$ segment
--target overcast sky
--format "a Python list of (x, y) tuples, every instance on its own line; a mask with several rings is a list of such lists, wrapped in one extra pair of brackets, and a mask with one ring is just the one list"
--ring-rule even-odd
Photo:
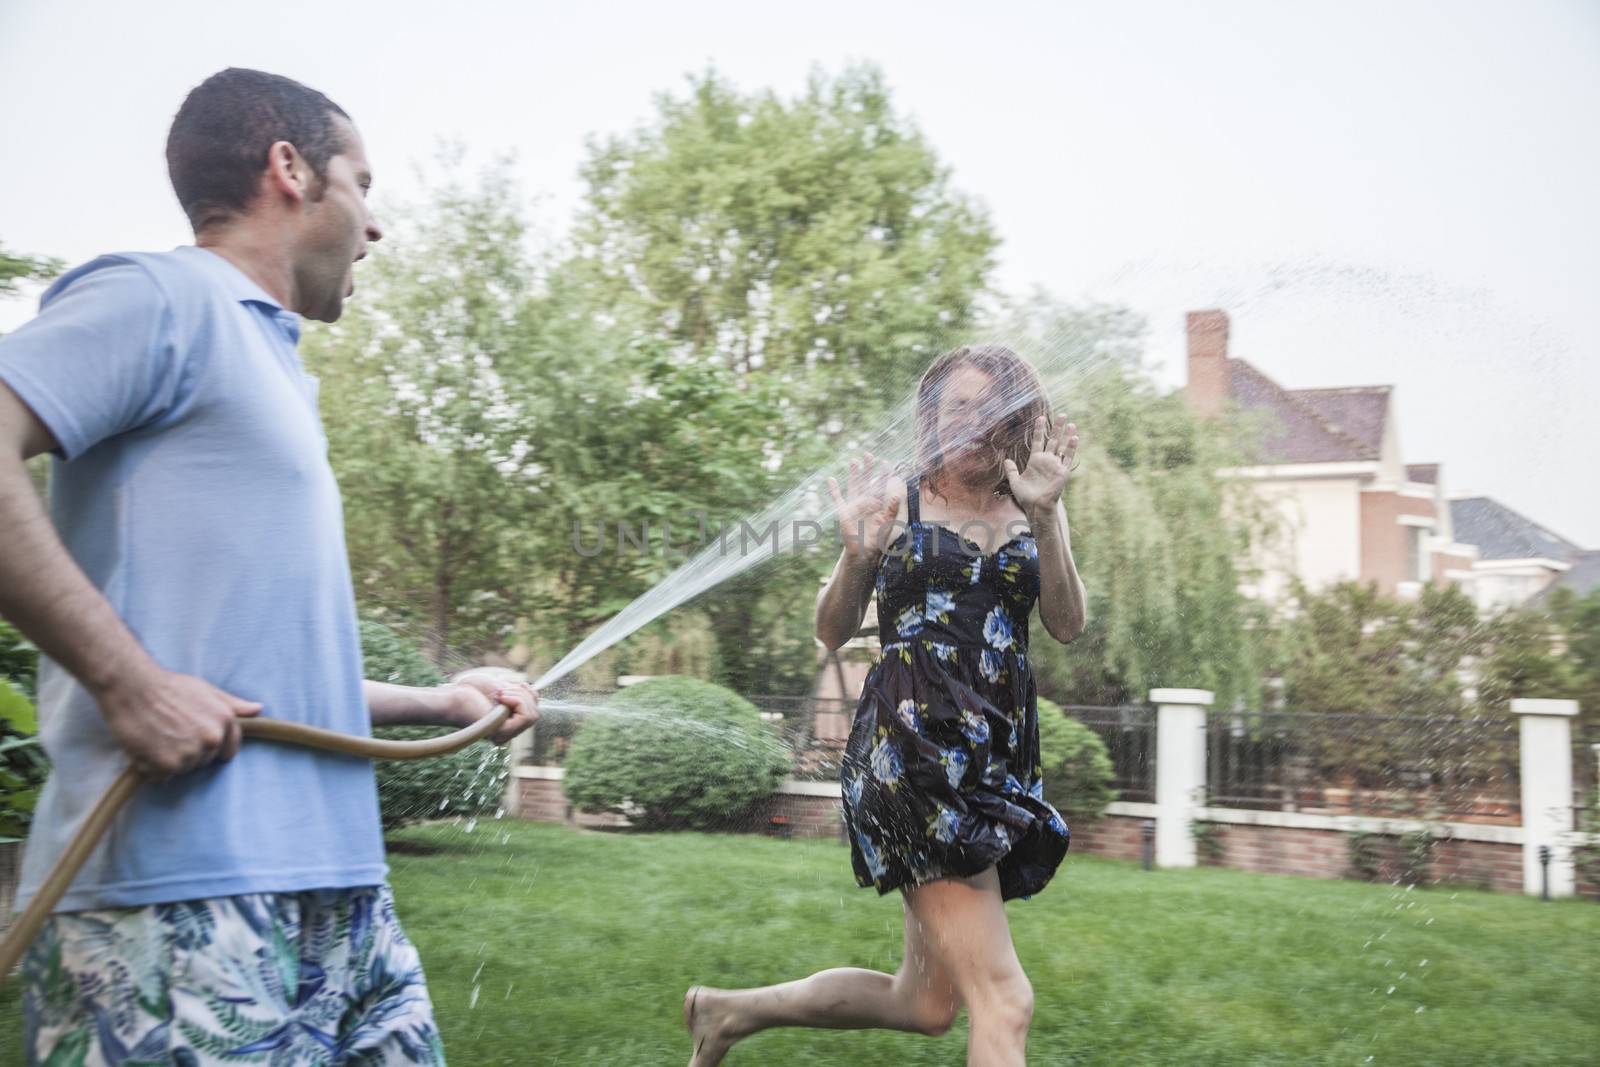
[[(742, 86), (797, 92), (811, 66), (872, 60), (953, 170), (957, 185), (987, 204), (1002, 236), (1000, 283), (1019, 291), (1038, 284), (1065, 298), (1122, 302), (1150, 316), (1152, 352), (1164, 381), (1181, 383), (1184, 309), (1221, 306), (1233, 316), (1233, 350), (1289, 387), (1395, 384), (1405, 460), (1443, 463), (1449, 489), (1490, 494), (1582, 544), (1600, 547), (1600, 496), (1588, 465), (1600, 457), (1600, 195), (1600, 2), (1050, 3), (673, 3), (300, 2), (257, 3), (0, 0), (0, 242), (76, 262), (102, 251), (175, 246), (189, 237), (165, 179), (165, 128), (186, 91), (216, 69), (239, 64), (290, 75), (329, 93), (362, 127), (380, 187), (404, 193), (440, 138), (459, 139), (479, 158), (514, 150), (537, 217), (557, 229), (574, 206), (586, 134), (626, 129), (650, 117), (654, 92), (681, 89), (684, 75), (712, 64)], [(11, 329), (31, 313), (30, 301), (0, 302), (0, 329)]]

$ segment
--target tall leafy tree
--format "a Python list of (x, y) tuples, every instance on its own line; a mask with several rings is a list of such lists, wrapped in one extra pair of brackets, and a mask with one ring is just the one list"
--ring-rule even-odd
[[(879, 71), (853, 66), (834, 76), (817, 73), (797, 99), (741, 90), (712, 71), (691, 78), (685, 95), (661, 95), (652, 120), (630, 133), (595, 140), (581, 172), (587, 188), (574, 232), (572, 259), (562, 268), (588, 301), (665, 346), (672, 373), (657, 388), (696, 392), (705, 414), (698, 425), (659, 427), (666, 440), (697, 439), (699, 450), (680, 452), (687, 480), (713, 523), (730, 523), (769, 501), (853, 434), (874, 429), (884, 410), (897, 403), (950, 335), (969, 326), (992, 264), (997, 238), (983, 210), (951, 187), (948, 170), (914, 125), (897, 111)], [(804, 688), (812, 669), (811, 610), (822, 563), (820, 555), (750, 571), (723, 586), (703, 607), (716, 636), (722, 681), (738, 689)]]
[(951, 188), (948, 170), (913, 124), (896, 110), (880, 71), (859, 65), (832, 76), (815, 73), (801, 96), (785, 101), (769, 91), (743, 92), (711, 70), (692, 79), (684, 96), (661, 95), (652, 121), (630, 133), (596, 140), (581, 171), (587, 188), (575, 233), (579, 262), (614, 300), (638, 303), (658, 332), (741, 372), (762, 371), (787, 377), (806, 417), (823, 418), (868, 410), (876, 398), (897, 399), (949, 332), (968, 324), (974, 299), (984, 288), (998, 240), (983, 210)]
[(308, 332), (303, 352), (309, 369), (321, 377), (324, 420), (345, 503), (347, 532), (355, 579), (370, 612), (427, 633), (426, 652), (440, 664), (453, 643), (466, 648), (494, 643), (517, 610), (517, 591), (508, 584), (528, 567), (533, 550), (524, 533), (528, 512), (547, 485), (546, 473), (532, 456), (540, 416), (524, 344), (523, 317), (535, 271), (523, 244), (525, 225), (508, 167), (502, 163), (471, 184), (452, 166), (421, 203), (392, 213), (390, 241), (375, 247), (374, 263), (361, 274), (361, 296), (337, 325)]

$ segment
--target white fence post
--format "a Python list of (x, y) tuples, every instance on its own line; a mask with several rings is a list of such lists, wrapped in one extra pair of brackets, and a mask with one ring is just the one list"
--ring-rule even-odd
[(501, 805), (508, 817), (518, 817), (521, 813), (522, 787), (521, 780), (517, 774), (517, 769), (525, 763), (531, 753), (534, 740), (534, 731), (539, 728), (536, 721), (533, 726), (517, 736), (510, 742), (506, 756), (507, 777)]
[(1156, 769), (1155, 801), (1157, 809), (1155, 844), (1155, 863), (1161, 867), (1194, 867), (1197, 861), (1197, 852), (1192, 830), (1196, 810), (1205, 804), (1206, 748), (1206, 710), (1214, 700), (1214, 693), (1195, 689), (1155, 689), (1148, 698), (1157, 708)]
[(1524, 891), (1530, 895), (1540, 895), (1543, 884), (1540, 856), (1541, 846), (1549, 849), (1549, 893), (1552, 898), (1575, 894), (1575, 874), (1571, 854), (1563, 839), (1574, 829), (1572, 778), (1571, 719), (1578, 714), (1579, 704), (1574, 700), (1513, 699), (1509, 707), (1519, 718), (1521, 813), (1523, 829)]

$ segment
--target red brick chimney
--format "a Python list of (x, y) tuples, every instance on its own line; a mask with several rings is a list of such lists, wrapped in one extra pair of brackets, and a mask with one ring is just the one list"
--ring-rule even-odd
[(1229, 321), (1225, 311), (1214, 309), (1188, 312), (1186, 317), (1188, 358), (1185, 399), (1189, 412), (1202, 417), (1218, 417), (1224, 413), (1229, 394), (1228, 342)]

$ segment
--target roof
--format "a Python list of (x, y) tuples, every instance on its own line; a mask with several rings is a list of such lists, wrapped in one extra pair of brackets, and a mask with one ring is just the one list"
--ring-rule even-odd
[(1431, 464), (1414, 464), (1406, 465), (1405, 470), (1408, 481), (1420, 484), (1437, 485), (1439, 478), (1439, 463)]
[(1564, 588), (1581, 597), (1600, 587), (1600, 551), (1584, 550), (1571, 560), (1572, 564), (1570, 569), (1558, 575), (1533, 598), (1531, 602), (1537, 606), (1547, 602), (1552, 592), (1559, 588)]
[(1273, 418), (1263, 440), (1264, 460), (1273, 463), (1312, 463), (1378, 460), (1389, 404), (1390, 386), (1378, 386), (1332, 389), (1286, 390), (1243, 359), (1231, 358), (1227, 362), (1229, 374), (1229, 396), (1244, 410), (1265, 413)]
[(1481, 560), (1546, 558), (1566, 562), (1575, 560), (1585, 552), (1580, 547), (1506, 506), (1490, 498), (1481, 496), (1450, 500), (1452, 528), (1456, 542), (1478, 546)]
[(1365, 386), (1348, 388), (1292, 390), (1291, 395), (1309, 405), (1327, 425), (1356, 441), (1375, 458), (1381, 449), (1391, 386)]

